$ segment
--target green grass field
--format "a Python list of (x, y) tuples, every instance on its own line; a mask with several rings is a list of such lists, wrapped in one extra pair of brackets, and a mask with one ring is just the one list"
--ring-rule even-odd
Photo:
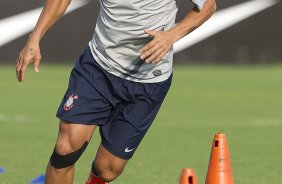
[[(173, 84), (158, 116), (134, 157), (128, 165), (122, 176), (112, 184), (177, 184), (182, 167), (193, 167), (196, 171), (200, 183), (204, 184), (213, 137), (215, 132), (223, 132), (227, 134), (235, 184), (277, 184), (282, 183), (281, 171), (282, 163), (282, 66), (236, 67), (217, 67), (179, 66), (175, 67)], [(37, 175), (43, 174), (53, 148), (57, 133), (58, 121), (55, 117), (55, 113), (66, 88), (71, 67), (66, 66), (42, 65), (40, 74), (34, 74), (30, 68), (25, 83), (17, 83), (13, 67), (0, 66), (0, 93), (1, 97), (0, 114), (0, 167), (4, 167), (7, 172), (0, 174), (0, 184), (26, 184)], [(91, 163), (100, 140), (98, 130), (91, 143), (77, 165), (74, 184), (83, 184), (88, 175)]]

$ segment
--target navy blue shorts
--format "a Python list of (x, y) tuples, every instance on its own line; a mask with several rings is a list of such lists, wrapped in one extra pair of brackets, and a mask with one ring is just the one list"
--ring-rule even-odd
[(111, 153), (120, 158), (128, 160), (132, 157), (138, 146), (155, 118), (166, 95), (171, 85), (172, 76), (165, 81), (157, 83), (139, 83), (126, 80), (113, 75), (104, 70), (94, 59), (88, 46), (84, 53), (82, 54), (72, 70), (70, 77), (69, 85), (64, 97), (57, 111), (57, 117), (62, 120), (73, 123), (88, 125), (98, 125), (102, 141), (102, 145)]

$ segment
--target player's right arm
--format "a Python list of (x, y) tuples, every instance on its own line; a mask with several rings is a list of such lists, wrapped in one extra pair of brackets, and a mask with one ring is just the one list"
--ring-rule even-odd
[(25, 46), (21, 51), (17, 59), (16, 66), (16, 72), (19, 83), (20, 82), (24, 80), (24, 75), (28, 65), (33, 62), (34, 62), (34, 68), (35, 72), (39, 72), (39, 64), (41, 60), (40, 48), (39, 45), (40, 41), (44, 35), (52, 25), (56, 23), (63, 15), (71, 1), (72, 0), (46, 0), (46, 2), (39, 18), (35, 27), (33, 31), (30, 35), (28, 40)]

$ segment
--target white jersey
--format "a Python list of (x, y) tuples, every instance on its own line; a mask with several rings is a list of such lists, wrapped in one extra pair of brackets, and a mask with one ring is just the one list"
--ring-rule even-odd
[[(173, 48), (171, 48), (165, 57), (157, 64), (146, 63), (140, 57), (139, 50), (153, 39), (153, 38), (144, 32), (145, 29), (152, 30), (167, 31), (175, 25), (175, 20), (178, 9), (178, 0), (100, 0), (100, 10), (93, 39), (89, 43), (92, 53), (94, 58), (100, 66), (113, 75), (132, 81), (146, 83), (151, 83), (160, 82), (168, 79), (172, 72), (173, 52)], [(202, 8), (206, 0), (192, 0), (200, 10)]]

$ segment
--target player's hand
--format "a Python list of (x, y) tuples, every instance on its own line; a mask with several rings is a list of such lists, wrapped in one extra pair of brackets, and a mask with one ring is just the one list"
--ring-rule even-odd
[(25, 72), (29, 64), (33, 62), (34, 64), (34, 70), (37, 74), (39, 71), (39, 65), (41, 60), (41, 56), (39, 44), (39, 41), (36, 41), (31, 38), (30, 38), (27, 43), (26, 45), (21, 51), (17, 59), (16, 64), (16, 70), (17, 78), (19, 82), (22, 82), (24, 79)]
[(168, 53), (169, 49), (173, 46), (174, 40), (174, 38), (172, 34), (168, 32), (159, 31), (153, 30), (145, 30), (146, 33), (154, 37), (154, 39), (147, 44), (141, 49), (140, 50), (140, 58), (144, 60), (148, 63), (156, 64), (161, 61), (164, 56)]

